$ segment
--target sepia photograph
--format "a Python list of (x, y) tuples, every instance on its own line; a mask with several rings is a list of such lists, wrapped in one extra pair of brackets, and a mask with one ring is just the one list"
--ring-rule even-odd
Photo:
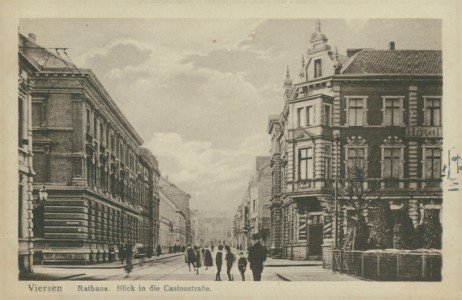
[(460, 269), (462, 213), (460, 184), (462, 176), (459, 90), (460, 85), (461, 8), (456, 0), (344, 0), (130, 0), (5, 0), (0, 3), (1, 60), (0, 101), (1, 222), (2, 290), (1, 299), (15, 300), (94, 299), (332, 300), (363, 299), (459, 299), (462, 292)]
[[(21, 18), (18, 30), (18, 263), (19, 281), (283, 281), (442, 281), (443, 181), (451, 181), (453, 191), (457, 191), (460, 157), (457, 150), (443, 147), (443, 56), (441, 19), (342, 18), (250, 19)], [(78, 285), (78, 291), (98, 291), (107, 287), (89, 283)], [(123, 291), (135, 288), (129, 284), (116, 286)], [(171, 289), (183, 289), (182, 285), (171, 284)], [(199, 284), (192, 289), (205, 289)]]

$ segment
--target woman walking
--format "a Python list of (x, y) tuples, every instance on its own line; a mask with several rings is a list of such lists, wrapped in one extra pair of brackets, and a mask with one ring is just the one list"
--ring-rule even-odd
[(219, 244), (217, 253), (216, 255), (215, 262), (217, 269), (216, 277), (215, 281), (221, 281), (221, 271), (223, 259), (222, 254), (223, 246)]
[(235, 260), (235, 256), (234, 255), (231, 251), (231, 249), (229, 245), (227, 245), (225, 246), (226, 254), (225, 259), (227, 262), (227, 273), (229, 281), (233, 281), (234, 279), (232, 273), (231, 275), (231, 270), (233, 266)]
[(213, 266), (213, 259), (212, 254), (210, 250), (209, 248), (208, 250), (208, 246), (205, 246), (204, 259), (204, 264), (206, 268), (204, 269), (208, 270), (208, 268)]
[(199, 269), (202, 265), (202, 258), (200, 248), (199, 250), (198, 246), (194, 246), (195, 253), (196, 257), (195, 263), (196, 267), (196, 275), (200, 274), (199, 273)]
[(185, 256), (185, 263), (187, 263), (189, 268), (189, 271), (191, 271), (191, 263), (195, 271), (196, 269), (195, 265), (196, 257), (195, 252), (191, 245), (188, 245), (188, 248), (186, 249)]

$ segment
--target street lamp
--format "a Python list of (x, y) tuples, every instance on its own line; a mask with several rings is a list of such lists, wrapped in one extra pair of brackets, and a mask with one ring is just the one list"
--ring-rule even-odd
[(339, 157), (340, 151), (339, 147), (340, 143), (340, 138), (338, 133), (336, 133), (334, 140), (335, 140), (336, 158), (336, 169), (334, 197), (335, 213), (335, 234), (334, 245), (334, 249), (338, 249), (338, 232), (339, 228), (338, 223), (339, 219), (338, 214), (339, 216), (338, 193), (338, 187), (339, 167), (340, 159)]
[(48, 193), (46, 190), (46, 188), (44, 184), (40, 189), (39, 192), (39, 197), (33, 199), (33, 208), (35, 209), (40, 206), (45, 204), (47, 201)]

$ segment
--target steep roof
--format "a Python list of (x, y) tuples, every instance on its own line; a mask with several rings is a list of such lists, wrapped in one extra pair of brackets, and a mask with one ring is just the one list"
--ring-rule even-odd
[(364, 74), (385, 74), (390, 75), (394, 74), (399, 75), (442, 75), (442, 52), (438, 50), (362, 50), (350, 58), (344, 65), (341, 71), (341, 75)]

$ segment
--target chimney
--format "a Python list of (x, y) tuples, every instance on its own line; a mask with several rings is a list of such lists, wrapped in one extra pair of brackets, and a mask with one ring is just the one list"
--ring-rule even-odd
[(36, 40), (36, 35), (33, 33), (29, 33), (28, 35), (29, 39), (33, 41), (35, 44)]
[(389, 50), (395, 50), (395, 42), (394, 41), (390, 41), (389, 44)]

